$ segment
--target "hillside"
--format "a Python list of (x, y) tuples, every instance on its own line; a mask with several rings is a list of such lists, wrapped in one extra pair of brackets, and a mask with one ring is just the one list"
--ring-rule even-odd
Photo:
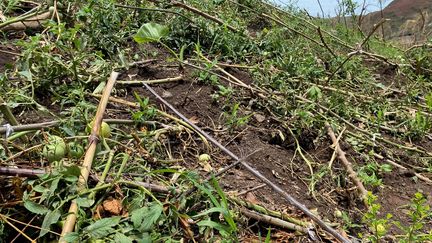
[(397, 40), (405, 43), (422, 42), (426, 41), (426, 36), (431, 36), (432, 30), (432, 4), (430, 0), (393, 0), (381, 13), (380, 11), (371, 13), (365, 16), (364, 23), (365, 28), (370, 29), (373, 24), (377, 23), (381, 20), (382, 16), (386, 19), (390, 19), (384, 25), (385, 34), (386, 38)]

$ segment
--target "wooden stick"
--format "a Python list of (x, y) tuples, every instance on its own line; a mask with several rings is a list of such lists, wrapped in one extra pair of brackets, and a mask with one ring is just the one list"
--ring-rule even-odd
[(45, 172), (47, 171), (40, 169), (30, 169), (18, 168), (4, 167), (0, 167), (0, 175), (12, 176), (27, 177), (35, 177), (39, 175), (47, 173)]
[(120, 80), (116, 82), (119, 84), (124, 84), (122, 85), (133, 84), (141, 84), (145, 83), (150, 84), (157, 84), (169, 82), (174, 82), (178, 81), (183, 80), (184, 77), (181, 75), (176, 77), (170, 78), (159, 79), (151, 80)]
[[(403, 171), (409, 171), (408, 168), (405, 167), (389, 159), (383, 158), (385, 157), (379, 154), (375, 153), (374, 152), (374, 157), (378, 158), (379, 159), (383, 160), (387, 163), (392, 165), (402, 170)], [(416, 172), (413, 172), (415, 176), (421, 180), (422, 180), (428, 184), (432, 185), (432, 180)]]
[(251, 211), (241, 207), (240, 211), (242, 214), (250, 218), (269, 224), (282, 228), (297, 231), (306, 234), (308, 233), (308, 229), (289, 222), (273, 217), (266, 215), (260, 214), (256, 212)]
[(225, 23), (221, 20), (220, 19), (202, 11), (193, 7), (177, 1), (170, 2), (172, 6), (179, 7), (194, 13), (208, 19), (213, 21), (219, 24), (220, 25), (225, 26), (230, 30), (234, 32), (239, 32), (236, 28), (230, 25)]
[(11, 110), (7, 105), (6, 103), (0, 95), (0, 111), (4, 116), (5, 118), (10, 124), (14, 126), (18, 125), (18, 122), (13, 114)]
[(33, 15), (33, 14), (27, 16), (21, 17), (16, 18), (18, 19), (13, 19), (10, 21), (0, 24), (0, 30), (4, 31), (7, 30), (18, 30), (35, 29), (41, 27), (41, 25), (40, 21), (43, 21), (49, 19), (52, 13), (50, 11), (34, 16)]
[(238, 197), (230, 196), (229, 199), (231, 201), (238, 205), (263, 214), (278, 218), (283, 220), (294, 224), (299, 226), (312, 229), (314, 227), (312, 223), (300, 220), (292, 217), (286, 213), (284, 213), (277, 211), (270, 210), (260, 205), (259, 205), (239, 199)]
[[(81, 171), (81, 175), (78, 181), (78, 187), (82, 189), (86, 186), (89, 175), (91, 169), (94, 156), (96, 151), (96, 147), (98, 143), (98, 138), (100, 133), (100, 129), (103, 117), (108, 101), (110, 95), (116, 81), (119, 75), (120, 74), (116, 72), (112, 72), (104, 91), (97, 110), (94, 123), (91, 134), (89, 137), (89, 146), (86, 152), (82, 166)], [(73, 231), (74, 229), (78, 211), (78, 204), (73, 200), (69, 209), (69, 214), (66, 219), (64, 224), (59, 242), (66, 243), (64, 238), (66, 234)]]
[(344, 166), (347, 172), (349, 177), (356, 186), (360, 197), (367, 208), (368, 206), (366, 202), (367, 195), (367, 191), (362, 183), (357, 176), (357, 173), (353, 170), (351, 162), (349, 162), (345, 155), (345, 153), (341, 148), (335, 135), (331, 127), (327, 122), (325, 125), (326, 129), (327, 127), (327, 132), (331, 139), (338, 155), (338, 157)]

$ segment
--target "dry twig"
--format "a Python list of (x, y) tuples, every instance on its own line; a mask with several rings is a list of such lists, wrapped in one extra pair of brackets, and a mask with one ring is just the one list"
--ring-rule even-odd
[(252, 218), (256, 220), (282, 228), (297, 231), (302, 233), (307, 234), (309, 233), (308, 229), (289, 222), (287, 222), (278, 218), (273, 217), (266, 215), (261, 214), (253, 211), (248, 210), (244, 208), (241, 208), (240, 211), (242, 214), (250, 218)]
[(366, 198), (367, 196), (367, 191), (360, 180), (357, 176), (357, 173), (353, 170), (351, 162), (349, 162), (345, 155), (345, 153), (341, 148), (335, 135), (331, 127), (327, 122), (325, 126), (326, 127), (328, 135), (329, 135), (332, 141), (336, 151), (338, 155), (338, 157), (344, 166), (347, 172), (349, 177), (352, 181), (357, 187), (358, 192), (361, 199), (367, 208)]

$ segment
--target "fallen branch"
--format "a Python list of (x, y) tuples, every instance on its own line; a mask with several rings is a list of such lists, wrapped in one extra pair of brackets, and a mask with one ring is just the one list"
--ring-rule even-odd
[[(78, 187), (82, 189), (86, 186), (89, 175), (91, 169), (94, 156), (96, 151), (96, 147), (98, 143), (100, 129), (104, 113), (112, 90), (119, 74), (116, 72), (112, 72), (110, 77), (105, 88), (97, 110), (94, 123), (91, 134), (89, 137), (89, 146), (85, 154), (85, 155), (81, 170), (81, 175), (78, 181)], [(78, 205), (76, 201), (72, 201), (68, 214), (64, 224), (59, 242), (66, 243), (64, 238), (66, 234), (73, 231), (75, 224), (77, 216), (78, 210)]]
[(41, 169), (30, 169), (18, 168), (4, 167), (0, 167), (0, 175), (9, 176), (28, 177), (35, 177), (46, 173), (46, 171)]
[[(402, 170), (403, 171), (410, 171), (409, 169), (389, 159), (383, 158), (385, 157), (379, 154), (375, 153), (374, 152), (374, 157), (375, 157), (379, 159), (383, 160), (387, 163), (392, 165)], [(422, 180), (428, 184), (431, 184), (432, 186), (432, 180), (416, 172), (413, 172), (414, 175), (421, 180)]]
[(118, 7), (123, 8), (136, 10), (143, 11), (144, 11), (163, 12), (168, 13), (174, 14), (182, 17), (186, 19), (190, 22), (193, 23), (193, 22), (191, 19), (184, 15), (175, 11), (167, 10), (168, 9), (152, 8), (146, 8), (133, 6), (118, 4), (114, 4), (115, 7)]
[(234, 32), (239, 32), (236, 28), (228, 24), (227, 24), (218, 18), (211, 15), (193, 7), (177, 1), (172, 1), (171, 4), (172, 6), (179, 7), (194, 13), (219, 24), (220, 25), (225, 26), (230, 30)]
[(331, 127), (327, 122), (325, 125), (327, 132), (331, 139), (338, 155), (339, 160), (341, 161), (345, 168), (348, 174), (348, 176), (356, 186), (359, 194), (360, 199), (362, 200), (366, 207), (368, 207), (366, 200), (367, 198), (367, 191), (362, 183), (357, 176), (357, 173), (353, 170), (351, 162), (349, 162), (345, 155), (345, 153), (341, 148), (335, 135)]
[[(33, 178), (44, 174), (49, 173), (49, 171), (41, 169), (32, 169), (16, 168), (4, 167), (0, 167), (0, 175), (5, 176), (11, 176), (26, 177)], [(137, 181), (125, 180), (120, 180), (120, 182), (124, 181), (133, 182), (149, 190), (149, 191), (161, 193), (168, 194), (173, 192), (177, 194), (181, 193), (182, 192), (178, 189), (172, 188), (172, 189), (168, 187), (155, 184)], [(99, 179), (95, 176), (91, 175), (90, 178), (95, 181), (99, 181)], [(107, 179), (104, 181), (108, 182), (112, 182), (115, 180), (111, 179)]]
[(251, 211), (241, 207), (240, 212), (247, 217), (272, 225), (282, 228), (297, 231), (306, 234), (310, 233), (308, 229), (289, 222), (287, 222), (278, 218), (273, 217), (266, 215), (260, 214), (256, 212)]
[(234, 203), (257, 212), (274, 217), (284, 220), (299, 226), (309, 228), (314, 226), (308, 222), (302, 221), (292, 217), (285, 213), (284, 213), (277, 211), (270, 210), (260, 205), (258, 205), (245, 201), (238, 199), (240, 198), (229, 196), (229, 200), (233, 201)]
[[(379, 141), (390, 145), (398, 148), (423, 154), (428, 156), (432, 156), (432, 153), (421, 147), (411, 146), (409, 147), (389, 140), (385, 138), (379, 137), (381, 136), (376, 136), (370, 132), (364, 129), (358, 127), (346, 119), (337, 114), (330, 109), (320, 104), (303, 97), (302, 96), (294, 95), (295, 98), (300, 101), (306, 102), (312, 104), (314, 104), (319, 108), (329, 113), (336, 118), (342, 121), (347, 125), (355, 130), (356, 130), (364, 134), (374, 138)], [(276, 96), (275, 96), (275, 98), (280, 98)], [(324, 114), (319, 113), (323, 116)]]
[(319, 25), (317, 29), (320, 39), (324, 46), (335, 59), (337, 56), (334, 52), (328, 45), (325, 40), (322, 34), (321, 28)]
[[(11, 110), (7, 105), (6, 103), (0, 95), (0, 111), (3, 115), (5, 119), (9, 122), (9, 124), (14, 126), (18, 125), (18, 122), (13, 114)], [(2, 129), (1, 127), (0, 129)]]
[(19, 152), (8, 158), (4, 161), (1, 162), (6, 163), (22, 155), (23, 154), (27, 153), (40, 148), (44, 145), (42, 144), (38, 144), (36, 145)]
[(267, 186), (266, 184), (261, 184), (257, 186), (255, 186), (255, 187), (244, 190), (236, 194), (238, 196), (239, 196), (250, 193), (251, 192)]
[(20, 30), (32, 29), (36, 29), (41, 27), (41, 21), (43, 21), (47, 20), (51, 17), (52, 13), (51, 11), (48, 11), (41, 14), (37, 15), (36, 16), (37, 12), (20, 17), (12, 19), (9, 21), (5, 21), (7, 22), (0, 23), (0, 30), (6, 31), (11, 30), (19, 31)]
[(144, 83), (143, 85), (161, 102), (165, 105), (178, 116), (184, 121), (205, 137), (216, 146), (236, 161), (240, 161), (240, 164), (244, 167), (256, 177), (261, 180), (278, 193), (286, 200), (292, 205), (296, 207), (313, 220), (321, 227), (330, 234), (338, 240), (345, 243), (351, 242), (351, 241), (342, 236), (339, 232), (334, 229), (326, 224), (323, 220), (318, 217), (293, 197), (281, 188), (267, 178), (258, 171), (252, 167), (249, 163), (245, 161), (241, 161), (239, 157), (237, 156), (227, 148), (221, 144), (211, 136), (209, 135), (200, 128), (191, 122), (182, 114), (160, 96), (148, 85)]
[[(14, 132), (28, 131), (37, 130), (45, 128), (56, 127), (60, 125), (62, 121), (51, 121), (47, 122), (37, 123), (31, 124), (19, 125), (15, 126), (11, 126), (10, 129)], [(132, 120), (122, 119), (104, 119), (104, 123), (105, 122), (109, 124), (133, 124), (136, 122)], [(7, 132), (8, 128), (4, 127), (0, 127), (0, 134), (3, 134)]]
[(122, 85), (133, 84), (141, 84), (145, 83), (150, 84), (157, 84), (170, 82), (174, 82), (179, 81), (184, 79), (185, 78), (181, 75), (176, 77), (170, 78), (159, 79), (153, 80), (129, 80), (131, 81), (121, 80), (117, 81), (118, 84), (124, 84)]

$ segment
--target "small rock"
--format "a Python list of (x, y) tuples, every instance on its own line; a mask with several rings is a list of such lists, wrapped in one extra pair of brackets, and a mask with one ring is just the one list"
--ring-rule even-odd
[(254, 114), (254, 118), (255, 118), (257, 122), (261, 123), (265, 121), (266, 119), (266, 117), (260, 114)]
[(161, 96), (164, 98), (171, 98), (173, 96), (171, 92), (167, 91), (163, 91)]

